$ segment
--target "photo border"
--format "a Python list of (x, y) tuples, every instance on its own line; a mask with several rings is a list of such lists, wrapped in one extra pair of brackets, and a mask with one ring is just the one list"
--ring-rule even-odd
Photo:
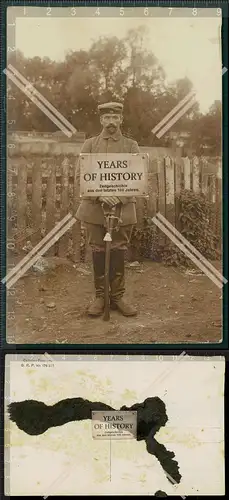
[[(1, 48), (1, 86), (2, 90), (1, 109), (1, 182), (0, 186), (1, 194), (1, 269), (1, 279), (5, 278), (6, 272), (6, 196), (6, 187), (7, 183), (6, 166), (7, 151), (6, 140), (6, 102), (5, 98), (6, 90), (6, 77), (3, 71), (6, 66), (6, 35), (6, 15), (7, 7), (26, 6), (26, 2), (19, 0), (3, 0), (0, 7), (1, 21), (1, 30), (3, 42)], [(219, 1), (214, 1), (209, 3), (201, 0), (193, 1), (171, 1), (165, 0), (153, 1), (147, 0), (144, 2), (138, 0), (132, 1), (85, 1), (82, 6), (82, 1), (72, 1), (67, 0), (62, 3), (61, 7), (108, 7), (112, 5), (112, 7), (163, 7), (167, 8), (171, 7), (200, 8), (222, 8), (222, 67), (228, 68), (228, 3), (223, 0)], [(82, 351), (89, 350), (102, 349), (107, 351), (112, 348), (118, 348), (122, 351), (133, 351), (137, 349), (152, 349), (156, 351), (163, 349), (190, 349), (204, 350), (207, 348), (221, 349), (228, 348), (228, 282), (223, 288), (223, 329), (222, 342), (216, 343), (206, 342), (202, 344), (181, 343), (177, 344), (160, 343), (144, 344), (65, 344), (66, 349), (81, 349)], [(223, 220), (223, 276), (228, 280), (228, 159), (228, 118), (227, 114), (228, 104), (228, 71), (222, 76), (222, 106), (223, 124), (222, 140), (223, 154), (222, 160), (223, 168), (223, 198), (222, 202)], [(57, 353), (62, 347), (55, 344), (9, 344), (6, 341), (6, 287), (1, 282), (1, 331), (0, 344), (2, 348), (12, 353), (13, 348), (19, 351), (23, 345), (29, 351), (39, 348), (42, 345), (47, 351), (54, 346)], [(34, 7), (45, 6), (44, 2), (40, 1), (28, 0), (28, 6)], [(49, 7), (60, 7), (60, 2), (51, 0), (45, 4)]]

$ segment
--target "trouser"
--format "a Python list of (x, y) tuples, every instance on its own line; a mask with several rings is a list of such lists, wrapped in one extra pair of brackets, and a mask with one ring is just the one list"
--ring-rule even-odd
[[(110, 255), (109, 285), (111, 302), (115, 303), (120, 300), (123, 296), (125, 292), (125, 279), (124, 250), (116, 249), (112, 249)], [(104, 281), (105, 259), (105, 253), (101, 251), (97, 252), (93, 252), (93, 259), (94, 279), (95, 291), (96, 297), (100, 297), (104, 298)]]
[[(112, 237), (110, 259), (110, 268), (109, 275), (111, 299), (113, 303), (117, 302), (121, 299), (125, 292), (124, 259), (125, 251), (128, 247), (133, 227), (134, 226), (121, 226), (118, 231), (112, 231)], [(85, 224), (88, 242), (92, 248), (94, 276), (94, 280), (96, 297), (104, 297), (104, 283), (105, 261), (105, 243), (103, 240), (106, 232), (105, 227), (91, 224)]]

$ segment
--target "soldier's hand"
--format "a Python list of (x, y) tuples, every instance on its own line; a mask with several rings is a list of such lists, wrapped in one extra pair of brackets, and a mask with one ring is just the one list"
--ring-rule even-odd
[(112, 207), (113, 206), (114, 206), (120, 203), (120, 201), (118, 197), (112, 196), (114, 197), (100, 197), (99, 200), (101, 203), (104, 203)]

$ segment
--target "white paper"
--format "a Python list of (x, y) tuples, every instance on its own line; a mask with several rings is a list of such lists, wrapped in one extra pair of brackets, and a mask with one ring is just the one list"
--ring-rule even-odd
[(143, 361), (133, 356), (127, 361), (125, 356), (96, 356), (65, 356), (61, 361), (61, 356), (46, 357), (36, 368), (36, 356), (29, 364), (27, 355), (23, 356), (23, 364), (18, 354), (16, 362), (15, 356), (7, 355), (6, 382), (6, 404), (33, 399), (52, 405), (63, 399), (81, 397), (92, 402), (99, 401), (105, 403), (118, 410), (124, 405), (128, 407), (134, 404), (143, 402), (146, 398), (159, 396), (165, 404), (168, 422), (155, 436), (158, 442), (163, 443), (167, 449), (174, 452), (179, 465), (182, 478), (179, 485), (170, 484), (158, 460), (147, 452), (145, 441), (127, 440), (94, 440), (92, 436), (90, 420), (71, 422), (61, 426), (48, 429), (43, 435), (31, 436), (18, 429), (15, 423), (9, 421), (6, 412), (6, 453), (5, 480), (8, 495), (65, 495), (84, 494), (106, 495), (136, 494), (151, 495), (160, 489), (168, 494), (189, 495), (224, 495), (224, 377), (225, 363), (223, 358), (189, 358), (183, 355), (173, 362), (172, 357), (164, 356), (164, 361), (159, 362), (156, 357), (147, 356), (147, 360)]

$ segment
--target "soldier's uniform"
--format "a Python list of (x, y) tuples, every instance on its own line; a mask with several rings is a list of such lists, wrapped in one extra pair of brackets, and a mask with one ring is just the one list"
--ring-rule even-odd
[[(126, 316), (131, 316), (136, 314), (136, 310), (124, 301), (123, 297), (125, 290), (124, 267), (124, 252), (127, 248), (132, 233), (133, 225), (137, 223), (135, 205), (137, 200), (133, 197), (123, 197), (119, 196), (119, 205), (116, 205), (116, 215), (121, 218), (117, 231), (113, 229), (112, 236), (110, 262), (110, 292), (111, 308), (118, 309)], [(76, 213), (76, 218), (83, 222), (86, 229), (87, 238), (92, 250), (96, 299), (89, 308), (88, 313), (94, 316), (100, 315), (104, 307), (104, 280), (105, 258), (105, 242), (103, 241), (106, 231), (105, 227), (104, 208), (98, 198), (92, 198), (88, 197), (83, 199)], [(86, 140), (80, 153), (139, 153), (139, 148), (137, 142), (122, 135), (121, 131), (117, 130), (112, 136), (104, 128), (98, 136)], [(118, 103), (107, 103), (98, 107), (101, 113), (113, 113), (122, 112), (123, 106)]]

